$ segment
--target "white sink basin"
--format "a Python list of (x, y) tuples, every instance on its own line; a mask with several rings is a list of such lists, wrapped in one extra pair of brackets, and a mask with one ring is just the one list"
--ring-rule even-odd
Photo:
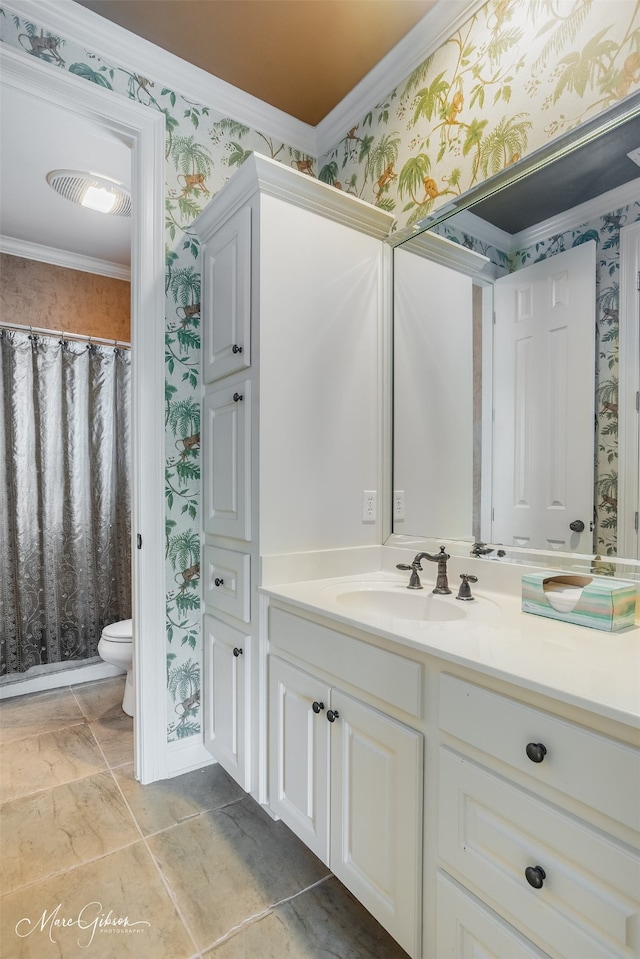
[(387, 618), (429, 622), (447, 622), (464, 619), (467, 614), (467, 606), (472, 604), (456, 601), (453, 595), (444, 597), (434, 594), (428, 590), (410, 590), (405, 587), (380, 588), (372, 585), (354, 589), (345, 584), (345, 590), (335, 594), (335, 601), (340, 605), (354, 612)]

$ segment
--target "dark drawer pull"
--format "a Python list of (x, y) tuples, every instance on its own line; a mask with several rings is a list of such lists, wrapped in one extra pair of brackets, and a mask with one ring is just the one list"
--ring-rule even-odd
[(535, 743), (531, 742), (526, 745), (526, 753), (528, 758), (535, 763), (541, 763), (546, 755), (547, 751), (546, 747), (541, 743)]
[(233, 649), (233, 653), (234, 657), (238, 657), (243, 654), (243, 650), (240, 648), (236, 647)]
[(234, 402), (238, 402), (243, 400), (243, 395), (236, 392), (233, 394), (233, 398)]
[(325, 707), (323, 702), (320, 702), (314, 701), (312, 705), (313, 712), (317, 714), (321, 712)]
[(235, 344), (234, 344), (232, 348), (232, 352), (235, 354), (241, 354), (243, 351), (243, 347), (239, 345)]
[(216, 587), (222, 586), (224, 584), (224, 580), (221, 578), (215, 578), (214, 583)]
[(337, 719), (339, 718), (339, 712), (336, 710), (328, 710), (327, 713), (327, 720), (332, 723)]
[(525, 877), (530, 886), (536, 889), (542, 888), (546, 875), (545, 870), (539, 866), (534, 867), (530, 866), (525, 869)]

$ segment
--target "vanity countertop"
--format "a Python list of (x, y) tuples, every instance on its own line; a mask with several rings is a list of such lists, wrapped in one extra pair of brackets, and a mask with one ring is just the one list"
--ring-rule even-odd
[[(474, 589), (474, 602), (458, 602), (454, 594), (436, 597), (442, 613), (457, 617), (447, 621), (423, 622), (381, 614), (358, 605), (358, 591), (371, 593), (383, 590), (396, 595), (400, 604), (406, 601), (406, 579), (390, 572), (371, 572), (364, 574), (261, 587), (260, 592), (271, 598), (334, 622), (371, 633), (396, 643), (478, 671), (640, 729), (640, 625), (614, 633), (591, 629), (522, 612), (520, 597)], [(420, 602), (429, 602), (430, 588), (426, 583)]]

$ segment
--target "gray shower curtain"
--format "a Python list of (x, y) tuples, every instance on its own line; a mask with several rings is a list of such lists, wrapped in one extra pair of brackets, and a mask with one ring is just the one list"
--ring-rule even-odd
[(96, 658), (102, 626), (131, 616), (130, 483), (130, 358), (129, 351), (2, 329), (0, 333), (0, 627), (0, 676), (22, 673), (32, 667)]

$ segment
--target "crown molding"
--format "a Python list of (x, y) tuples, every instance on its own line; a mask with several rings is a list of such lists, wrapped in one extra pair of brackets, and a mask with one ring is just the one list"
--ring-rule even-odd
[(394, 221), (393, 215), (315, 178), (288, 167), (278, 161), (253, 152), (238, 170), (190, 225), (190, 230), (194, 231), (206, 242), (225, 220), (232, 215), (258, 191), (265, 195), (272, 196), (379, 239), (387, 237)]
[(511, 234), (497, 227), (473, 213), (469, 209), (461, 211), (453, 216), (450, 221), (459, 230), (467, 232), (477, 240), (489, 244), (507, 254), (528, 248), (534, 244), (576, 228), (611, 211), (638, 201), (640, 197), (640, 177), (631, 181), (515, 234)]
[(418, 255), (444, 266), (452, 268), (465, 275), (475, 277), (495, 278), (495, 268), (489, 258), (445, 237), (430, 231), (426, 231), (406, 241), (399, 249)]
[(486, 0), (439, 0), (407, 35), (398, 42), (315, 128), (317, 143), (318, 158), (323, 156), (336, 146), (347, 130), (363, 118), (374, 105), (386, 96), (399, 84), (406, 80), (412, 72), (450, 38), (458, 28), (486, 4)]
[(70, 0), (10, 0), (6, 8), (85, 48), (99, 53), (101, 57), (112, 60), (116, 64), (162, 82), (184, 97), (209, 106), (219, 113), (276, 138), (315, 158), (317, 154), (316, 128), (297, 119), (123, 28)]
[(131, 278), (130, 268), (107, 261), (50, 247), (27, 241), (0, 235), (0, 253), (42, 262), (56, 266), (130, 282)]
[(523, 249), (535, 243), (578, 227), (587, 222), (611, 212), (616, 209), (640, 200), (640, 176), (618, 187), (533, 226), (512, 236), (512, 251)]
[(315, 158), (321, 157), (336, 145), (345, 132), (425, 60), (485, 4), (487, 0), (439, 0), (409, 33), (374, 67), (316, 127), (297, 119), (144, 39), (109, 21), (71, 0), (10, 0), (7, 9), (44, 27), (131, 70), (165, 82), (180, 95), (212, 107), (218, 112), (286, 143)]

